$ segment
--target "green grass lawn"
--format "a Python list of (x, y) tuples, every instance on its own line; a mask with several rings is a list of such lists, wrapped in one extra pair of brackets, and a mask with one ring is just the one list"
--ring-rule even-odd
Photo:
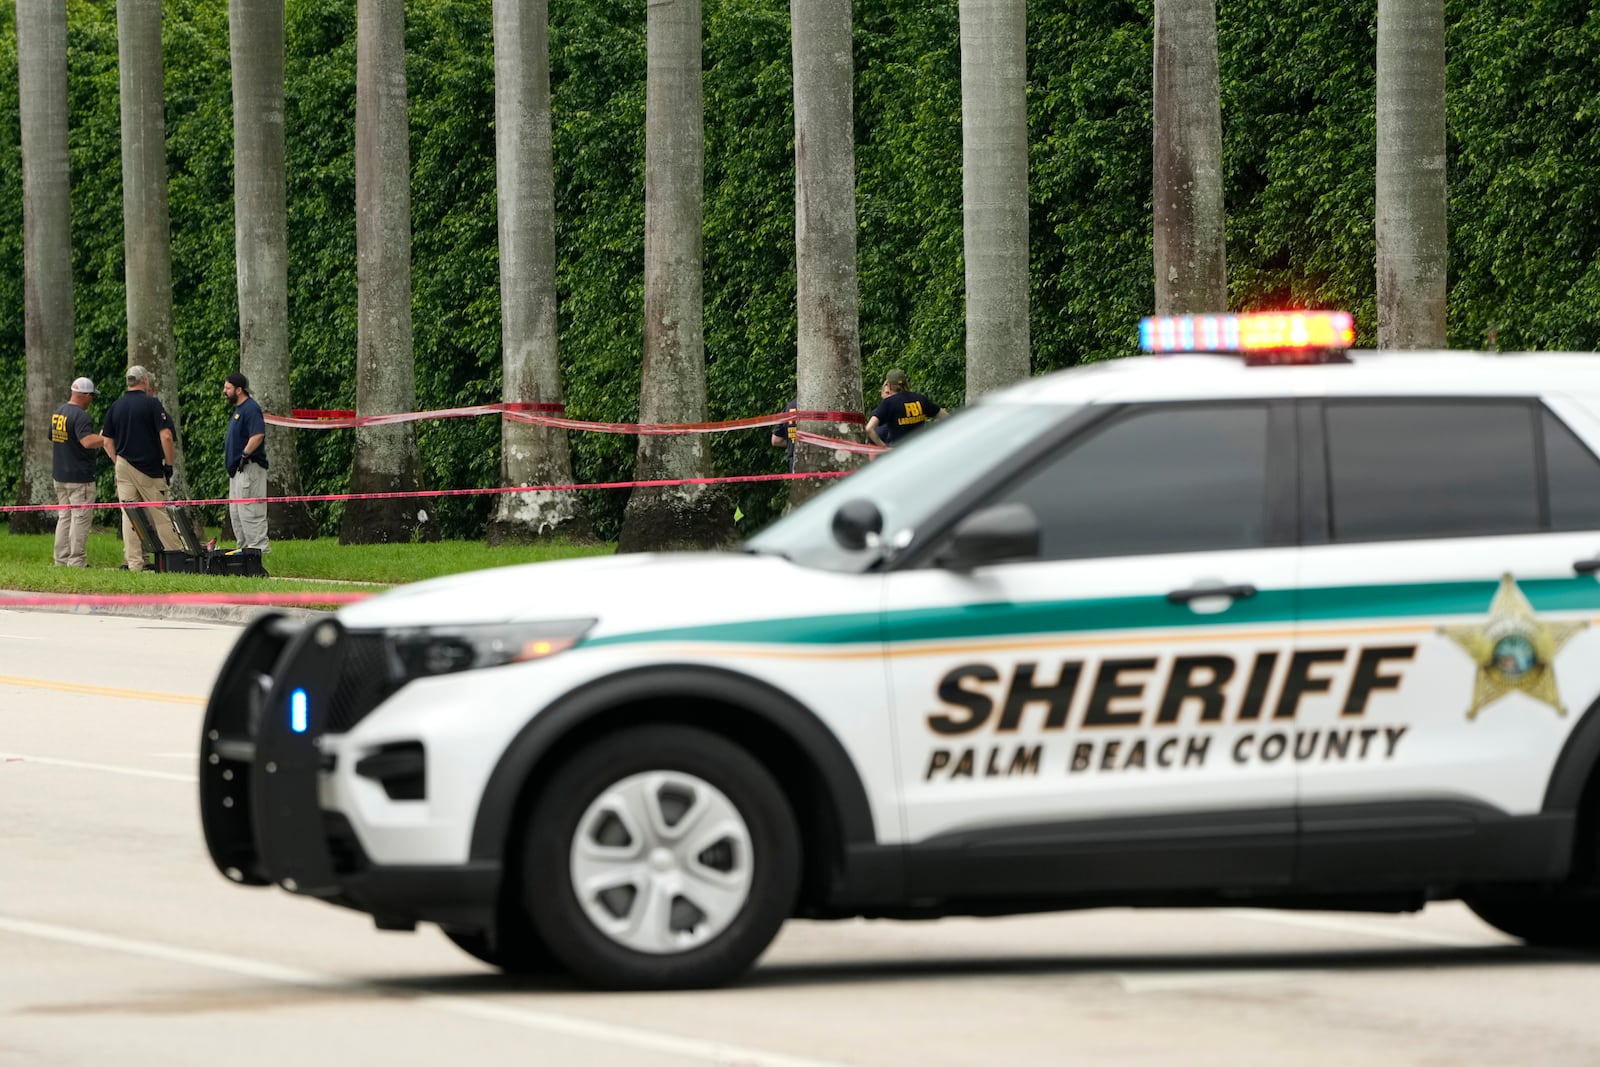
[(529, 562), (610, 553), (615, 546), (550, 545), (490, 547), (481, 542), (444, 542), (428, 544), (341, 545), (334, 539), (275, 542), (265, 561), (272, 578), (266, 579), (120, 571), (123, 555), (120, 537), (107, 533), (92, 533), (88, 541), (88, 569), (54, 567), (52, 535), (12, 535), (0, 527), (0, 589), (46, 592), (101, 593), (232, 592), (355, 590), (369, 588), (346, 583), (400, 584), (459, 572)]

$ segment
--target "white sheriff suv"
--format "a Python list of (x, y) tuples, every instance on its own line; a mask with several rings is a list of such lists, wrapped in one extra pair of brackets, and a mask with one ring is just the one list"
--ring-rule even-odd
[(225, 876), (362, 910), (386, 930), (436, 922), (466, 952), (506, 970), (561, 968), (604, 988), (696, 987), (736, 980), (790, 918), (978, 916), (1097, 906), (1243, 906), (1404, 911), (1459, 897), (1491, 925), (1531, 943), (1600, 946), (1600, 357), (1590, 354), (1349, 353), (1350, 317), (1333, 312), (1148, 319), (1144, 355), (1048, 375), (988, 396), (839, 482), (750, 541), (743, 552), (613, 556), (488, 570), (404, 586), (309, 623), (267, 614), (244, 631), (215, 684), (203, 726), (201, 805), (208, 851)]

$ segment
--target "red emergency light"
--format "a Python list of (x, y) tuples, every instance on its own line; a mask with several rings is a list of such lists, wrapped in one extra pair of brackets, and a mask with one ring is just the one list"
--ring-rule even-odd
[(1251, 364), (1278, 364), (1347, 362), (1344, 352), (1354, 342), (1353, 320), (1349, 313), (1336, 311), (1288, 311), (1209, 315), (1160, 316), (1143, 318), (1140, 328), (1141, 347), (1147, 352), (1160, 354), (1212, 352), (1241, 354)]

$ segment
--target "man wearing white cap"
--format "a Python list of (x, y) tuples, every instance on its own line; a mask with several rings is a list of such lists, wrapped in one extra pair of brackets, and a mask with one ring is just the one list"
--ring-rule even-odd
[[(101, 435), (94, 432), (87, 408), (95, 393), (94, 383), (86, 376), (72, 381), (70, 399), (58, 408), (51, 418), (53, 478), (57, 501), (61, 505), (87, 505), (95, 502), (95, 455), (102, 446)], [(87, 567), (86, 545), (93, 512), (87, 506), (58, 511), (54, 545), (54, 563), (59, 566)]]

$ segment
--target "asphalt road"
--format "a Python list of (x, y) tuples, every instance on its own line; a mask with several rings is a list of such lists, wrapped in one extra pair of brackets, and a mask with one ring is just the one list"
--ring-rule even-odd
[(1535, 952), (1509, 942), (1453, 903), (1409, 917), (1260, 912), (1101, 911), (1014, 919), (923, 923), (791, 923), (748, 982), (726, 991), (605, 996), (558, 983), (509, 982), (461, 953), (431, 928), (413, 935), (376, 932), (364, 917), (271, 891), (232, 887), (210, 868), (198, 831), (193, 763), (204, 695), (238, 628), (201, 622), (0, 610), (0, 1065), (51, 1065), (485, 1064), (686, 1065), (1182, 1064), (1187, 1065), (1586, 1065), (1600, 1064), (1600, 967), (1583, 957)]

